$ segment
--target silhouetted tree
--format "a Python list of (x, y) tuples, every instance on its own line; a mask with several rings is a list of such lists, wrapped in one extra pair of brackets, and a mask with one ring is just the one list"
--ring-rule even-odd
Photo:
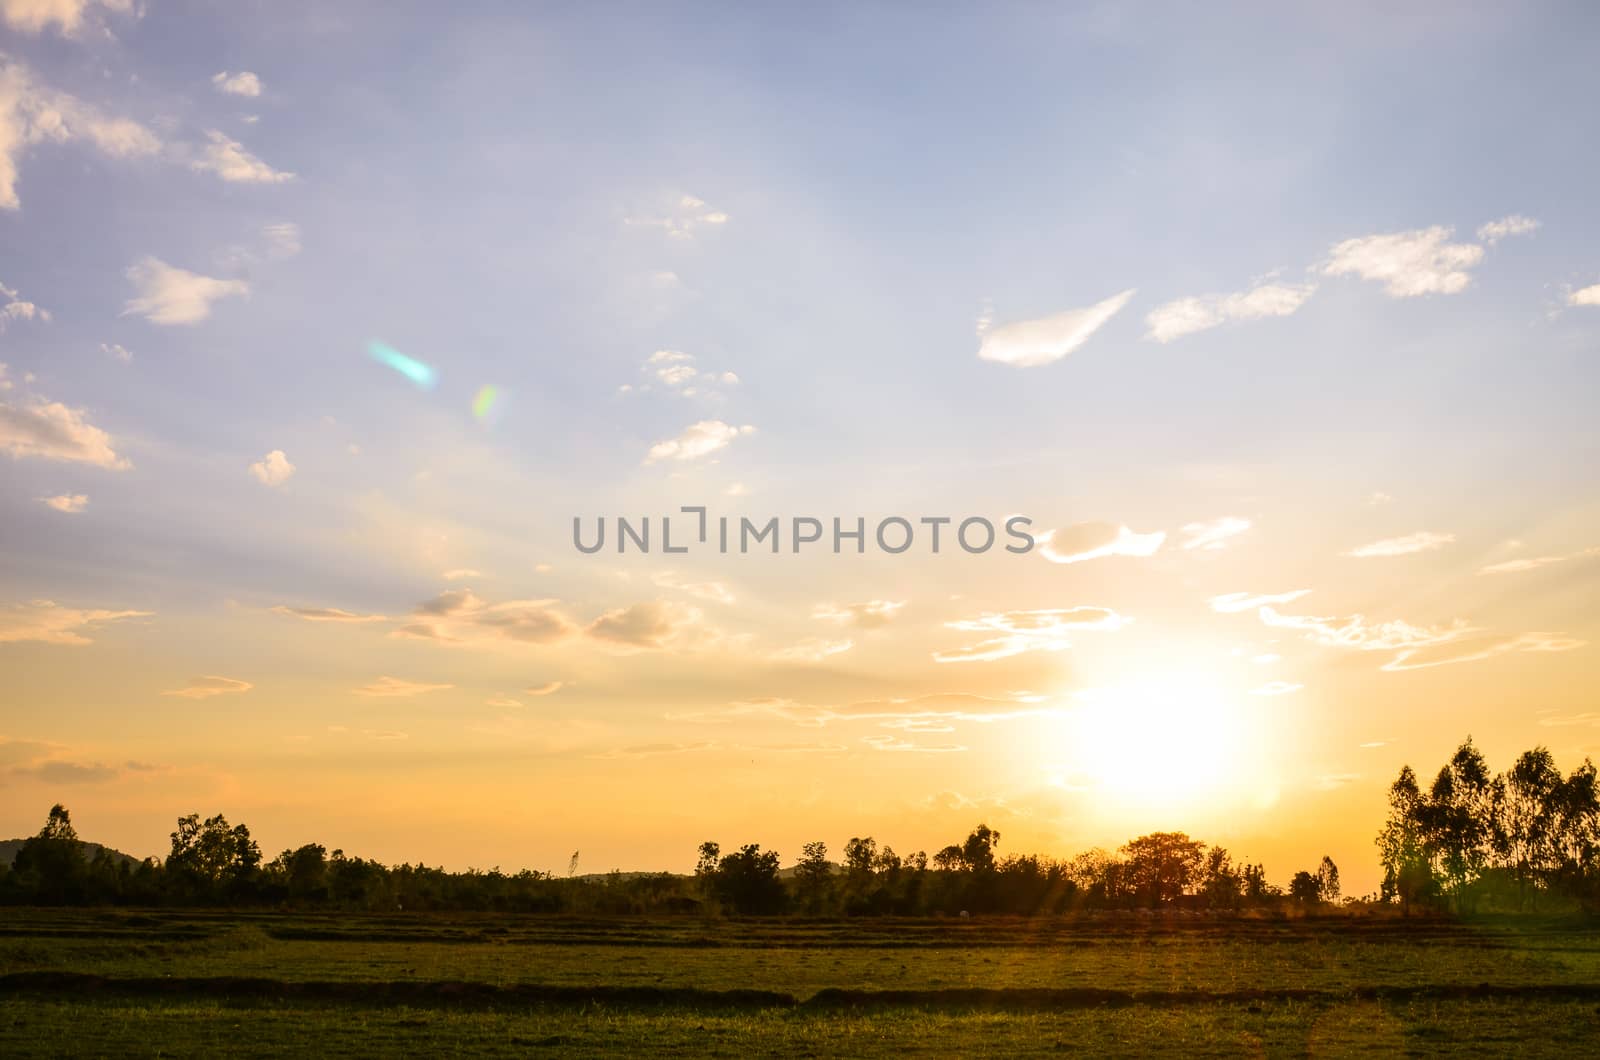
[(1317, 874), (1319, 900), (1329, 903), (1337, 903), (1341, 896), (1341, 889), (1339, 873), (1337, 866), (1330, 857), (1325, 855), (1322, 859)]
[(1134, 839), (1121, 848), (1125, 858), (1131, 888), (1140, 900), (1153, 907), (1174, 901), (1188, 890), (1198, 876), (1201, 864), (1203, 845), (1180, 832), (1154, 833)]

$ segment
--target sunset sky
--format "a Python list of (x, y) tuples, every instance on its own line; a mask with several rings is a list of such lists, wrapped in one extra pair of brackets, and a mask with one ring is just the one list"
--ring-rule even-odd
[[(1009, 851), (1064, 855), (1177, 828), (1264, 863), (1276, 883), (1331, 854), (1352, 894), (1374, 889), (1385, 788), (1404, 762), (1429, 776), (1469, 733), (1497, 768), (1540, 743), (1568, 770), (1600, 752), (1600, 201), (1599, 8), (1581, 3), (1397, 15), (1374, 3), (1218, 21), (1191, 5), (765, 7), (424, 4), (0, 0), (0, 838), (36, 832), (52, 802), (67, 803), (84, 838), (161, 856), (175, 816), (193, 811), (248, 823), (268, 856), (310, 840), (388, 862), (566, 870), (691, 869), (699, 841), (760, 842), (793, 861), (803, 841), (870, 835), (902, 852), (934, 851), (986, 820)], [(580, 554), (572, 518), (663, 516), (686, 504), (753, 519), (1027, 515), (1042, 541), (1034, 552), (772, 553)], [(434, 372), (426, 387), (371, 355), (393, 349)]]

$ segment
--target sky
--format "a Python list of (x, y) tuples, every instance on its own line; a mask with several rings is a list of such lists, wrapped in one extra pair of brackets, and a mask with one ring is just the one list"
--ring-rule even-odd
[[(760, 843), (793, 860), (802, 842), (871, 835), (903, 852), (940, 849), (985, 820), (1008, 851), (1063, 855), (1181, 828), (1287, 877), (1331, 854), (1352, 894), (1374, 889), (1386, 786), (1405, 762), (1428, 777), (1469, 734), (1497, 768), (1541, 744), (1568, 770), (1600, 752), (1600, 497), (1594, 405), (1600, 378), (1600, 141), (1592, 135), (1600, 9), (1578, 4), (1206, 8), (1181, 5), (812, 6), (463, 4), (0, 0), (0, 835), (27, 835), (62, 801), (87, 839), (160, 856), (175, 817), (192, 811), (247, 822), (268, 855), (312, 840), (378, 860), (508, 869), (690, 869), (699, 842)], [(782, 550), (662, 552), (661, 518), (679, 542), (695, 524), (680, 508), (783, 526)], [(1021, 515), (1036, 543), (1025, 553), (931, 549), (922, 517), (1006, 519)], [(869, 548), (790, 547), (793, 517), (868, 521)], [(615, 551), (616, 516), (653, 522), (652, 551)], [(876, 548), (871, 528), (897, 515), (917, 532), (903, 554)], [(612, 531), (600, 553), (574, 547), (573, 520)]]

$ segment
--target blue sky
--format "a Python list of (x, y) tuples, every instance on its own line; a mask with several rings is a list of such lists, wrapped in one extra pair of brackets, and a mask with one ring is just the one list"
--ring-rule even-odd
[[(1452, 649), (1456, 619), (1506, 649), (1403, 680), (1361, 649), (1291, 675), (1303, 737), (1278, 749), (1333, 815), (1373, 802), (1398, 756), (1443, 757), (1424, 737), (1440, 720), (1420, 706), (1413, 739), (1373, 733), (1390, 702), (1430, 703), (1475, 687), (1459, 723), (1514, 748), (1550, 740), (1570, 756), (1597, 748), (1592, 725), (1545, 726), (1535, 710), (1576, 708), (1593, 689), (1596, 359), (1600, 148), (1591, 133), (1600, 15), (1591, 5), (1444, 6), (1397, 16), (1379, 4), (1304, 11), (1164, 5), (926, 7), (847, 5), (779, 11), (690, 5), (337, 5), (0, 0), (0, 151), (17, 174), (0, 214), (0, 303), (25, 304), (0, 329), (9, 418), (0, 468), (0, 604), (13, 607), (0, 652), (27, 692), (0, 712), (0, 737), (43, 747), (9, 783), (31, 785), (50, 762), (102, 764), (150, 747), (128, 716), (195, 726), (142, 806), (262, 789), (275, 766), (225, 783), (222, 761), (362, 727), (346, 718), (350, 685), (395, 673), (461, 700), (452, 716), (470, 733), (499, 687), (576, 678), (576, 701), (521, 733), (528, 754), (572, 755), (572, 777), (591, 779), (633, 730), (685, 770), (699, 749), (665, 715), (767, 697), (1009, 693), (1048, 684), (1064, 696), (1287, 627), (1240, 623), (1205, 604), (1216, 594), (1314, 589), (1312, 616), (1405, 620)], [(676, 568), (576, 556), (567, 539), (572, 515), (661, 513), (697, 501), (765, 514), (1030, 514), (1041, 529), (1107, 525), (1169, 536), (1157, 554), (1075, 562), (688, 559)], [(385, 621), (469, 583), (479, 609), (532, 601), (580, 626), (613, 609), (648, 608), (673, 634), (614, 660), (565, 641), (477, 654), (414, 644), (386, 623), (297, 626), (272, 607), (335, 608)], [(936, 657), (971, 615), (1084, 606), (1136, 617), (1116, 649), (1027, 651), (951, 680)], [(906, 605), (807, 669), (783, 652), (819, 642), (816, 608), (856, 597)], [(476, 744), (435, 717), (405, 733), (408, 755), (434, 764), (471, 759)], [(172, 713), (278, 696), (297, 705), (275, 726)], [(440, 384), (423, 392), (366, 356), (376, 338), (436, 367)], [(965, 798), (1002, 798), (1004, 754), (971, 742)], [(1314, 747), (1327, 732), (1387, 745), (1381, 764), (1334, 763)], [(651, 449), (711, 422), (727, 443), (692, 459), (649, 459)], [(925, 769), (857, 800), (898, 804), (944, 781)], [(1022, 366), (1008, 327), (1048, 320), (1042, 363)], [(1215, 548), (1181, 549), (1185, 527), (1245, 523)], [(1041, 842), (1079, 842), (1054, 809), (1034, 811)], [(182, 681), (220, 674), (251, 688), (188, 698)], [(469, 411), (483, 384), (503, 394), (492, 426)], [(382, 769), (362, 752), (339, 751), (327, 772)], [(1547, 697), (1511, 718), (1500, 707), (1518, 688)], [(106, 766), (105, 798), (147, 781)], [(106, 657), (91, 706), (80, 658)], [(666, 856), (619, 836), (618, 862)], [(73, 437), (40, 439), (56, 402)], [(1393, 558), (1350, 558), (1361, 544), (1396, 541)], [(1559, 632), (1559, 650), (1514, 638)], [(737, 605), (683, 588), (717, 584)]]

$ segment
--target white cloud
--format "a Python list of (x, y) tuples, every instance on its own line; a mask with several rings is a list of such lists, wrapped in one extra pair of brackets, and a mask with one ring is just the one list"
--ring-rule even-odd
[(1448, 626), (1419, 626), (1400, 620), (1377, 623), (1369, 622), (1361, 613), (1342, 618), (1336, 617), (1285, 615), (1268, 606), (1259, 609), (1259, 617), (1267, 626), (1297, 630), (1308, 639), (1323, 646), (1348, 648), (1366, 651), (1404, 651), (1453, 641), (1477, 631), (1459, 619)]
[(1112, 556), (1148, 557), (1159, 550), (1166, 539), (1165, 532), (1136, 533), (1128, 527), (1104, 522), (1083, 522), (1035, 536), (1042, 556), (1054, 563), (1067, 564)]
[(466, 568), (459, 568), (443, 572), (443, 576), (445, 580), (450, 581), (482, 577), (481, 572), (474, 569)]
[(266, 454), (262, 459), (249, 465), (249, 471), (259, 482), (270, 487), (276, 487), (287, 481), (295, 472), (296, 468), (286, 457), (283, 451), (275, 449)]
[(850, 651), (854, 646), (852, 640), (827, 640), (816, 638), (808, 638), (789, 647), (774, 652), (768, 657), (774, 661), (791, 662), (819, 662), (830, 656)]
[(1147, 337), (1163, 343), (1231, 321), (1287, 316), (1296, 312), (1315, 291), (1315, 284), (1295, 285), (1266, 282), (1243, 292), (1186, 297), (1161, 305), (1147, 315)]
[(1455, 534), (1420, 531), (1405, 536), (1373, 542), (1348, 551), (1344, 555), (1356, 558), (1391, 557), (1433, 550), (1455, 541)]
[(0, 0), (0, 15), (10, 27), (24, 33), (39, 34), (53, 25), (65, 36), (74, 36), (83, 25), (86, 12), (93, 6), (125, 15), (133, 10), (133, 0)]
[(371, 698), (407, 698), (432, 692), (454, 688), (449, 684), (437, 684), (413, 682), (388, 676), (382, 676), (372, 682), (352, 690), (354, 694)]
[(284, 605), (277, 605), (269, 608), (272, 613), (314, 622), (363, 623), (386, 621), (386, 616), (379, 614), (362, 614), (336, 608), (291, 607)]
[(89, 501), (88, 496), (83, 494), (62, 494), (41, 499), (42, 503), (59, 512), (70, 514), (80, 513), (84, 511)]
[(1299, 589), (1276, 594), (1260, 594), (1254, 595), (1243, 592), (1224, 594), (1211, 598), (1210, 603), (1213, 610), (1220, 613), (1235, 613), (1259, 608), (1267, 605), (1291, 602), (1308, 594), (1312, 590), (1306, 589)]
[(566, 686), (566, 682), (555, 680), (540, 685), (527, 687), (523, 690), (524, 694), (535, 697), (542, 697), (554, 694)]
[(905, 605), (904, 601), (873, 600), (842, 605), (831, 603), (818, 604), (813, 611), (814, 618), (866, 629), (882, 627), (890, 623)]
[(1600, 307), (1600, 284), (1595, 284), (1569, 293), (1567, 297), (1567, 305), (1575, 307)]
[(982, 338), (978, 354), (980, 359), (1021, 367), (1039, 366), (1055, 362), (1082, 346), (1095, 332), (1123, 308), (1135, 292), (1129, 289), (1088, 307), (1068, 311), (1038, 319), (1011, 323), (988, 330)]
[(933, 660), (940, 663), (980, 662), (1000, 659), (1031, 651), (1061, 651), (1071, 646), (1068, 634), (1080, 630), (1116, 631), (1129, 621), (1110, 609), (1095, 607), (1075, 607), (1064, 609), (1023, 610), (982, 614), (978, 618), (945, 623), (947, 628), (990, 635), (982, 640), (951, 651), (933, 653)]
[(216, 130), (207, 130), (208, 144), (202, 148), (201, 156), (190, 162), (190, 167), (197, 171), (211, 172), (225, 181), (243, 183), (281, 183), (295, 180), (295, 173), (277, 170), (244, 148), (239, 142)]
[(1455, 639), (1437, 644), (1419, 646), (1401, 651), (1380, 669), (1393, 672), (1413, 670), (1483, 660), (1514, 652), (1545, 653), (1559, 653), (1583, 647), (1588, 642), (1560, 633), (1529, 632), (1507, 637), (1482, 636)]
[(1253, 690), (1251, 694), (1263, 696), (1275, 696), (1293, 693), (1301, 689), (1304, 685), (1283, 681), (1272, 681)]
[(720, 387), (734, 386), (740, 383), (739, 375), (730, 371), (708, 371), (700, 368), (694, 355), (680, 350), (660, 349), (653, 352), (639, 368), (648, 381), (637, 386), (625, 383), (618, 388), (620, 393), (647, 392), (659, 386), (679, 396), (721, 399), (725, 396)]
[(1574, 559), (1600, 554), (1600, 545), (1565, 555), (1543, 556), (1510, 560), (1488, 565), (1480, 568), (1478, 574), (1498, 574), (1523, 572)]
[(1488, 222), (1478, 228), (1477, 237), (1491, 246), (1504, 238), (1532, 233), (1542, 225), (1538, 220), (1520, 214), (1512, 214), (1500, 219)]
[(197, 323), (210, 315), (212, 302), (225, 297), (248, 294), (248, 284), (242, 280), (225, 280), (205, 276), (172, 266), (156, 258), (148, 256), (128, 267), (125, 274), (140, 294), (126, 303), (122, 313), (138, 315), (153, 323), (165, 325)]
[(298, 224), (291, 222), (279, 222), (263, 226), (261, 234), (266, 244), (268, 257), (279, 260), (295, 256), (302, 251), (301, 232)]
[(671, 572), (664, 572), (655, 576), (652, 580), (656, 585), (664, 588), (675, 589), (695, 598), (722, 604), (732, 604), (737, 600), (729, 585), (720, 581), (684, 582)]
[(698, 459), (724, 448), (739, 436), (754, 432), (755, 428), (749, 425), (736, 427), (719, 420), (698, 421), (684, 430), (678, 437), (657, 442), (651, 448), (645, 462), (649, 464), (664, 460), (687, 461)]
[(131, 362), (134, 353), (119, 344), (112, 344), (100, 343), (100, 349), (101, 353), (126, 363)]
[(22, 403), (0, 402), (0, 449), (15, 457), (37, 457), (50, 460), (84, 463), (111, 470), (126, 470), (133, 464), (113, 451), (111, 437), (103, 430), (84, 421), (83, 410), (70, 408), (58, 402), (49, 403), (35, 399)]
[(1228, 540), (1248, 531), (1252, 525), (1251, 520), (1239, 517), (1225, 516), (1206, 522), (1196, 522), (1185, 525), (1180, 532), (1187, 536), (1181, 547), (1184, 551), (1197, 549), (1210, 551), (1225, 548)]
[(16, 210), (21, 205), (16, 191), (19, 159), (25, 148), (42, 143), (86, 142), (108, 157), (125, 158), (154, 154), (162, 148), (159, 139), (143, 125), (127, 119), (107, 118), (95, 108), (66, 93), (60, 93), (36, 84), (23, 65), (0, 58), (0, 208)]
[(36, 600), (28, 603), (0, 608), (0, 642), (36, 642), (77, 646), (92, 643), (87, 633), (104, 624), (130, 618), (147, 617), (153, 612), (128, 610), (80, 609), (61, 606), (50, 600)]
[(222, 93), (252, 98), (260, 96), (262, 89), (261, 82), (255, 73), (247, 71), (232, 73), (223, 70), (212, 77), (212, 83)]
[(729, 216), (723, 211), (711, 208), (701, 198), (686, 194), (679, 197), (670, 208), (659, 214), (625, 218), (625, 224), (661, 228), (670, 236), (676, 238), (690, 238), (696, 230), (703, 226), (719, 227), (729, 221)]
[(1444, 226), (1434, 226), (1429, 228), (1349, 239), (1334, 246), (1323, 271), (1332, 276), (1353, 275), (1383, 284), (1391, 297), (1412, 297), (1436, 293), (1453, 294), (1464, 290), (1471, 281), (1469, 270), (1481, 262), (1484, 252), (1481, 245), (1448, 243), (1454, 229)]
[(217, 676), (194, 677), (180, 688), (164, 691), (163, 695), (198, 699), (202, 699), (225, 694), (242, 694), (252, 689), (253, 685), (247, 681)]
[(18, 320), (37, 320), (48, 322), (52, 319), (49, 311), (40, 307), (31, 301), (23, 300), (18, 291), (0, 281), (0, 332), (4, 332), (10, 322)]

